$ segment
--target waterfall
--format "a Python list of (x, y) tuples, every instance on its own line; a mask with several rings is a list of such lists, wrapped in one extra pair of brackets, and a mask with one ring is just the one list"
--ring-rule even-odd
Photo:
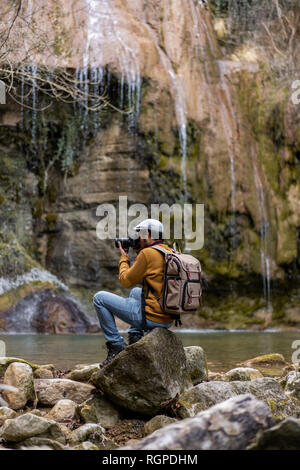
[(254, 150), (252, 147), (251, 152), (251, 159), (253, 167), (254, 174), (254, 178), (256, 189), (257, 199), (260, 221), (260, 250), (261, 258), (262, 276), (264, 297), (267, 304), (267, 309), (269, 313), (272, 309), (271, 300), (270, 271), (270, 258), (269, 260), (267, 245), (269, 229), (269, 224), (266, 207), (265, 200), (262, 183), (258, 172), (254, 157)]

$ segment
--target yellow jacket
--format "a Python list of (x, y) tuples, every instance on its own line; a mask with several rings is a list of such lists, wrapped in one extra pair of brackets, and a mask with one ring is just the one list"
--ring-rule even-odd
[[(130, 263), (129, 258), (125, 255), (121, 255), (119, 263), (119, 279), (122, 286), (127, 288), (132, 287), (141, 282), (145, 278), (147, 282), (154, 290), (156, 294), (160, 297), (162, 293), (163, 284), (164, 258), (162, 254), (156, 250), (149, 247), (146, 247), (139, 252), (133, 265), (130, 268)], [(160, 323), (167, 323), (172, 321), (171, 317), (163, 312), (157, 300), (149, 289), (147, 296), (147, 285), (145, 286), (146, 302), (146, 318), (152, 321)], [(170, 251), (172, 250), (166, 244), (160, 243), (162, 247)]]

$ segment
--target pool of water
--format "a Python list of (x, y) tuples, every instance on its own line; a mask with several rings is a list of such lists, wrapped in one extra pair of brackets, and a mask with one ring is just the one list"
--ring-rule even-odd
[[(210, 370), (217, 371), (225, 371), (235, 366), (240, 362), (256, 356), (273, 352), (281, 353), (289, 363), (293, 352), (292, 343), (296, 340), (300, 340), (300, 332), (259, 332), (235, 331), (231, 332), (217, 331), (194, 331), (176, 332), (184, 346), (198, 345), (203, 347), (206, 352)], [(101, 361), (106, 357), (105, 340), (102, 335), (0, 335), (0, 340), (5, 341), (6, 347), (6, 355), (21, 358), (41, 364), (52, 363), (59, 369), (65, 370), (71, 368), (80, 363), (96, 363)]]

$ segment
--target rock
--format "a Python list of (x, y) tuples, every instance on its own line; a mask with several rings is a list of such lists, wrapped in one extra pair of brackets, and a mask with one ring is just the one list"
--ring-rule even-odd
[(157, 415), (146, 423), (145, 424), (144, 428), (146, 436), (161, 428), (177, 421), (175, 418), (173, 418), (163, 415)]
[(97, 363), (98, 364), (94, 364), (82, 367), (83, 368), (73, 370), (65, 376), (66, 379), (75, 380), (73, 381), (88, 382), (91, 377), (93, 373), (98, 371), (99, 369), (99, 364)]
[(253, 358), (238, 364), (239, 366), (252, 367), (256, 368), (260, 371), (266, 376), (278, 376), (282, 375), (282, 371), (287, 365), (287, 363), (282, 355), (277, 353), (272, 353)]
[(80, 405), (78, 407), (79, 414), (85, 423), (98, 423), (106, 429), (108, 429), (114, 425), (120, 418), (119, 412), (117, 408), (112, 404), (104, 397), (93, 397), (88, 400)]
[(93, 442), (87, 441), (85, 441), (80, 444), (74, 447), (73, 450), (99, 450), (99, 447), (92, 443)]
[(110, 400), (124, 408), (140, 413), (152, 416), (160, 412), (186, 388), (191, 386), (186, 367), (186, 358), (181, 341), (174, 333), (163, 328), (155, 328), (138, 342), (128, 347), (114, 358), (112, 362), (92, 376), (91, 382), (101, 389)]
[(258, 378), (262, 378), (263, 374), (258, 370), (257, 369), (249, 368), (238, 367), (231, 370), (227, 372), (224, 376), (224, 380), (227, 381), (245, 381), (252, 380)]
[(208, 378), (208, 372), (207, 361), (205, 352), (202, 347), (198, 346), (191, 346), (183, 348), (185, 352), (187, 363), (187, 369), (190, 377), (194, 385), (202, 381), (206, 381)]
[(37, 448), (49, 449), (49, 450), (53, 449), (54, 450), (63, 450), (66, 448), (65, 447), (62, 443), (52, 439), (39, 437), (31, 437), (19, 443), (14, 445), (14, 448), (24, 449), (33, 448), (34, 450), (38, 450)]
[(6, 370), (10, 364), (18, 362), (18, 363), (22, 363), (27, 364), (34, 370), (40, 367), (42, 367), (41, 366), (27, 361), (23, 359), (16, 358), (10, 357), (0, 357), (0, 376), (3, 376)]
[(31, 413), (27, 413), (14, 419), (7, 419), (1, 429), (1, 436), (5, 441), (19, 442), (29, 438), (38, 436), (56, 440), (64, 444), (65, 442), (65, 437), (57, 423), (55, 421), (46, 419), (35, 415)]
[(96, 443), (101, 443), (104, 439), (104, 435), (105, 431), (103, 427), (98, 424), (87, 423), (81, 426), (75, 430), (70, 433), (69, 441), (70, 445), (74, 445), (81, 442), (88, 440)]
[(34, 378), (39, 379), (49, 379), (53, 378), (55, 373), (55, 369), (54, 365), (46, 365), (38, 368), (34, 371)]
[(18, 390), (17, 392), (7, 391), (3, 391), (3, 396), (8, 403), (9, 407), (15, 410), (24, 408), (27, 402), (34, 399), (34, 392), (33, 373), (31, 368), (28, 364), (19, 362), (14, 362), (9, 365), (5, 373), (3, 383), (9, 385), (16, 387)]
[(43, 414), (41, 410), (39, 409), (33, 409), (27, 412), (35, 415), (38, 416), (42, 416), (43, 418)]
[(259, 436), (256, 443), (250, 446), (250, 450), (299, 450), (300, 436), (300, 421), (294, 418), (289, 417), (272, 427), (262, 432)]
[(66, 379), (34, 379), (34, 385), (38, 400), (38, 403), (45, 406), (52, 406), (56, 404), (59, 400), (66, 398), (73, 401), (78, 404), (82, 403), (92, 396), (92, 392), (94, 389), (93, 385), (85, 384)]
[(298, 417), (300, 410), (299, 405), (287, 397), (284, 393), (279, 383), (273, 378), (265, 378), (256, 379), (249, 381), (241, 381), (223, 382), (214, 381), (206, 383), (202, 383), (185, 392), (179, 397), (177, 413), (181, 418), (192, 417), (204, 410), (231, 397), (242, 394), (249, 393), (266, 403), (269, 407), (274, 416), (278, 419), (282, 419), (288, 416), (294, 416)]
[(225, 374), (223, 373), (208, 371), (208, 381), (220, 381), (224, 380), (224, 376)]
[(256, 399), (254, 396), (248, 394), (235, 397), (216, 405), (192, 418), (188, 418), (169, 425), (156, 431), (132, 446), (120, 448), (120, 450), (213, 450), (241, 450), (246, 448), (255, 438), (258, 431), (269, 428), (274, 423), (269, 408), (261, 401)]
[(77, 405), (74, 401), (67, 399), (62, 399), (57, 402), (48, 414), (46, 418), (52, 419), (56, 421), (67, 421), (75, 418), (76, 413)]
[(17, 413), (13, 410), (7, 407), (0, 407), (0, 425), (1, 427), (6, 420), (7, 419), (12, 419), (16, 417)]
[(286, 385), (285, 386), (285, 393), (290, 397), (292, 397), (298, 400), (300, 400), (300, 373), (295, 371), (291, 371), (293, 372), (289, 372), (285, 378)]

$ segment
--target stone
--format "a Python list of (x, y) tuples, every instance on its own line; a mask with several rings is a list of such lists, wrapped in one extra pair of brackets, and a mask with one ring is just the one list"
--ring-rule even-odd
[(287, 365), (287, 363), (282, 355), (277, 353), (272, 353), (260, 356), (247, 360), (237, 365), (241, 366), (253, 368), (257, 369), (262, 372), (264, 376), (278, 376), (282, 375), (282, 371)]
[(177, 413), (181, 418), (192, 417), (204, 410), (209, 408), (214, 405), (234, 396), (242, 394), (249, 393), (266, 403), (269, 407), (275, 418), (282, 419), (288, 416), (293, 416), (297, 417), (300, 413), (300, 408), (298, 404), (290, 399), (283, 391), (279, 383), (273, 378), (264, 377), (248, 381), (241, 381), (223, 382), (214, 381), (197, 385), (183, 393), (179, 398), (177, 405)]
[(16, 417), (17, 413), (13, 410), (7, 407), (0, 407), (0, 426), (2, 426), (6, 420), (7, 419), (12, 419)]
[(81, 442), (88, 440), (93, 442), (97, 444), (97, 443), (101, 443), (104, 439), (104, 435), (105, 431), (103, 427), (98, 424), (87, 423), (81, 426), (75, 430), (70, 433), (69, 441), (70, 445), (74, 445)]
[(252, 450), (299, 450), (300, 436), (300, 420), (290, 417), (289, 417), (272, 427), (260, 433), (258, 437), (257, 442), (249, 447)]
[(28, 401), (33, 401), (35, 396), (34, 392), (34, 388), (33, 375), (32, 369), (29, 364), (18, 362), (13, 362), (7, 367), (3, 380), (4, 384), (16, 387), (18, 390), (17, 392), (9, 391), (8, 390), (3, 392), (3, 397), (7, 402), (10, 408), (17, 410), (24, 408)]
[(208, 381), (208, 372), (207, 361), (205, 352), (202, 347), (198, 346), (190, 346), (188, 347), (184, 347), (187, 363), (187, 369), (190, 377), (194, 385), (202, 381)]
[(14, 445), (14, 448), (23, 449), (27, 449), (31, 448), (35, 450), (38, 450), (38, 448), (53, 450), (64, 450), (65, 446), (60, 442), (53, 439), (38, 437), (32, 437)]
[(87, 441), (85, 441), (80, 444), (74, 447), (73, 446), (73, 450), (99, 450), (99, 447), (92, 443), (93, 442)]
[(78, 405), (73, 401), (68, 399), (62, 399), (57, 402), (48, 414), (46, 418), (52, 419), (56, 421), (66, 421), (74, 419), (76, 415), (76, 410)]
[(95, 396), (78, 406), (78, 411), (80, 416), (85, 423), (98, 423), (106, 429), (108, 429), (114, 425), (120, 418), (120, 414), (118, 409), (103, 396), (99, 397)]
[(160, 412), (176, 399), (182, 391), (192, 385), (187, 372), (185, 353), (181, 341), (174, 333), (163, 328), (155, 328), (138, 342), (129, 346), (114, 358), (112, 362), (92, 376), (91, 380), (97, 388), (101, 389), (110, 400), (120, 406), (133, 411), (152, 416)]
[(42, 366), (34, 370), (34, 378), (39, 379), (50, 379), (54, 377), (55, 371), (55, 367), (52, 365), (45, 365), (47, 366)]
[(231, 370), (227, 372), (224, 376), (224, 380), (227, 381), (247, 381), (263, 377), (263, 375), (259, 370), (251, 368), (238, 367)]
[(96, 388), (91, 385), (73, 381), (68, 379), (60, 379), (38, 379), (34, 380), (34, 385), (39, 404), (45, 406), (53, 406), (60, 400), (66, 398), (73, 401), (78, 404), (82, 403), (92, 396), (92, 391)]
[(224, 373), (218, 372), (208, 371), (208, 381), (220, 381), (224, 380)]
[(88, 382), (91, 377), (93, 373), (99, 370), (99, 365), (98, 363), (96, 364), (89, 365), (78, 369), (73, 370), (64, 377), (67, 379), (83, 382)]
[(122, 447), (120, 450), (233, 450), (242, 450), (251, 444), (260, 430), (264, 430), (273, 425), (274, 421), (267, 405), (249, 394), (234, 397), (214, 406), (192, 418), (188, 418), (169, 425), (152, 433), (131, 446)]
[(144, 428), (146, 436), (147, 435), (151, 434), (155, 431), (161, 428), (177, 421), (175, 418), (173, 418), (163, 415), (157, 415), (146, 423), (145, 422)]
[(1, 429), (1, 437), (6, 441), (19, 442), (27, 439), (31, 437), (44, 437), (58, 441), (64, 444), (65, 442), (65, 437), (57, 423), (55, 421), (46, 419), (35, 415), (31, 413), (27, 413), (14, 419), (7, 419)]
[(11, 357), (0, 357), (0, 376), (3, 376), (6, 370), (10, 364), (18, 362), (18, 363), (22, 363), (27, 364), (34, 370), (40, 367), (42, 367), (41, 366), (27, 361), (23, 359)]

